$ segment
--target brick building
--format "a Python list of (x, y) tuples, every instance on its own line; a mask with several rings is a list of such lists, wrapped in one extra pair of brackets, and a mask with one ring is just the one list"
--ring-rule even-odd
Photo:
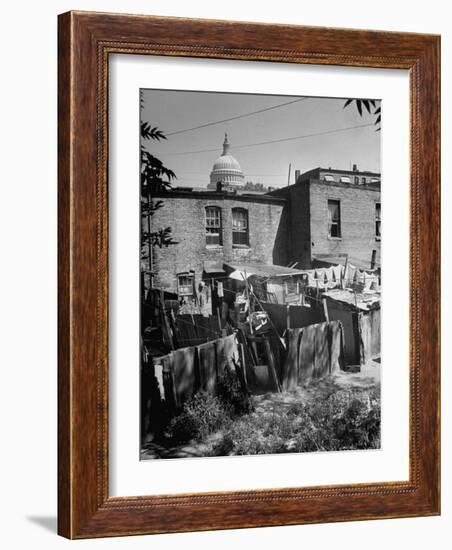
[(326, 263), (338, 263), (348, 256), (349, 261), (363, 268), (380, 267), (381, 212), (380, 173), (358, 171), (356, 164), (351, 171), (320, 168), (316, 168), (302, 174), (296, 173), (296, 183), (287, 187), (272, 191), (271, 196), (285, 198), (287, 202), (281, 221), (278, 241), (286, 243), (285, 250), (280, 249), (276, 255), (280, 263), (298, 262), (299, 268), (309, 268)]
[(223, 263), (256, 264), (273, 264), (273, 253), (279, 229), (285, 198), (261, 194), (241, 193), (237, 191), (181, 188), (177, 188), (171, 191), (159, 193), (158, 199), (163, 201), (163, 207), (156, 211), (152, 218), (152, 227), (171, 227), (172, 238), (179, 244), (161, 248), (154, 247), (153, 256), (154, 286), (163, 288), (170, 292), (180, 292), (181, 287), (186, 286), (187, 290), (203, 279), (223, 273)]
[(359, 171), (355, 165), (351, 171), (317, 168), (301, 174), (296, 171), (296, 181), (293, 185), (267, 192), (251, 192), (244, 187), (244, 176), (238, 161), (231, 155), (229, 142), (226, 135), (222, 154), (214, 163), (208, 186), (195, 188), (181, 187), (170, 190), (162, 190), (153, 198), (163, 201), (163, 207), (156, 210), (151, 219), (152, 230), (170, 227), (172, 239), (178, 243), (167, 247), (154, 247), (152, 257), (153, 286), (181, 296), (189, 296), (201, 281), (225, 276), (224, 264), (294, 266), (305, 269), (328, 263), (340, 263), (347, 256), (351, 263), (363, 268), (379, 267), (380, 258), (380, 174)]

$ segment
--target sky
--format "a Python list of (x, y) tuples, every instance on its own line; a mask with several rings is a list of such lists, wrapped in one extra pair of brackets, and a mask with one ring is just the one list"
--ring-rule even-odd
[[(348, 170), (356, 163), (359, 170), (380, 172), (380, 146), (381, 132), (376, 132), (375, 117), (364, 111), (361, 117), (354, 103), (344, 108), (345, 99), (292, 96), (183, 91), (153, 90), (142, 90), (143, 105), (140, 119), (159, 129), (167, 136), (167, 140), (145, 142), (146, 148), (177, 174), (176, 186), (205, 187), (209, 182), (209, 177), (214, 161), (221, 155), (224, 133), (228, 134), (230, 153), (239, 161), (246, 181), (260, 182), (267, 186), (280, 187), (288, 184), (289, 163), (291, 167), (290, 183), (294, 183), (294, 170), (306, 171), (319, 166)], [(258, 113), (224, 122), (219, 122), (263, 109), (270, 109)], [(261, 144), (268, 141), (284, 140), (288, 138), (297, 138), (275, 143)], [(290, 104), (275, 108), (268, 108), (291, 102)], [(191, 129), (206, 124), (203, 128)], [(360, 128), (348, 128), (367, 125)], [(346, 131), (334, 132), (346, 128)]]

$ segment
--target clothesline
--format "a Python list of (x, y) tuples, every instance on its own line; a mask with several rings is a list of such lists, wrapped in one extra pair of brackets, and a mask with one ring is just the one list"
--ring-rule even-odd
[(179, 341), (186, 343), (191, 342), (195, 343), (198, 345), (204, 343), (207, 343), (220, 338), (222, 336), (217, 334), (215, 338), (211, 340), (207, 340), (204, 342), (205, 338), (199, 337), (201, 338), (192, 339), (194, 338), (179, 338)]
[[(367, 277), (378, 277), (374, 270), (370, 269), (360, 268), (352, 264), (348, 264), (347, 268), (340, 264), (335, 266), (312, 268), (313, 269), (305, 270), (301, 274), (293, 275), (287, 275), (287, 277), (291, 277), (305, 275), (311, 275), (315, 273), (319, 273), (320, 277), (313, 277), (314, 279), (318, 279), (323, 275), (324, 277), (325, 272), (329, 272), (340, 267), (340, 274), (334, 277), (345, 279), (350, 278), (345, 275), (350, 270), (360, 273)], [(274, 281), (274, 285), (278, 283), (271, 277), (264, 278), (264, 283), (260, 283), (255, 280), (251, 283), (254, 286), (264, 288), (264, 284), (269, 281)], [(213, 282), (218, 281), (230, 281), (232, 278), (225, 276), (219, 277), (210, 277), (205, 279)], [(279, 281), (282, 285), (286, 281)], [(229, 292), (233, 291), (228, 290)]]

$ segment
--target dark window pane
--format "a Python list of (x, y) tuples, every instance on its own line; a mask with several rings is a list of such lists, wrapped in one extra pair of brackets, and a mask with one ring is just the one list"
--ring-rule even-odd
[(179, 296), (186, 296), (193, 295), (193, 284), (194, 280), (193, 276), (184, 276), (182, 275), (178, 277)]
[(381, 205), (380, 203), (376, 203), (375, 207), (375, 216), (376, 226), (375, 233), (376, 237), (381, 237)]
[(217, 233), (207, 233), (206, 236), (206, 244), (209, 245), (219, 245), (220, 243), (220, 235)]
[(232, 212), (232, 239), (233, 245), (249, 245), (248, 226), (248, 211), (244, 209), (233, 209)]
[(235, 232), (234, 230), (233, 235), (233, 244), (238, 245), (248, 245), (248, 237), (246, 232)]
[(329, 236), (339, 238), (341, 237), (341, 230), (340, 207), (340, 201), (336, 200), (328, 200), (328, 228)]

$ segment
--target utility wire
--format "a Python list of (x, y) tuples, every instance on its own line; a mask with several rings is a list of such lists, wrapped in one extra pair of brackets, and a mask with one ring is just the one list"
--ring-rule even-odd
[[(246, 176), (250, 176), (271, 177), (278, 177), (287, 176), (287, 173), (282, 173), (278, 174), (272, 173), (274, 174), (253, 173), (249, 173), (247, 172)], [(178, 174), (200, 175), (205, 175), (205, 172), (197, 172), (181, 170), (178, 170)]]
[[(178, 181), (181, 182), (195, 182), (202, 183), (203, 179), (203, 178), (200, 177), (196, 178), (192, 178), (184, 177), (182, 174), (181, 176), (179, 170), (178, 173)], [(255, 176), (262, 180), (273, 177), (273, 178), (278, 177), (278, 178), (287, 177), (287, 175), (282, 174), (278, 176), (268, 176), (264, 175), (260, 176)], [(255, 183), (260, 183), (264, 184), (264, 181), (258, 181)], [(248, 174), (246, 174), (248, 181), (248, 176), (251, 176)], [(254, 191), (251, 189), (247, 190), (250, 191)]]
[(265, 108), (255, 111), (238, 115), (222, 120), (214, 121), (197, 126), (189, 128), (179, 130), (168, 133), (166, 133), (166, 136), (170, 136), (179, 134), (211, 126), (247, 117), (260, 113), (276, 109), (292, 104), (308, 99), (309, 98), (303, 97), (292, 101), (280, 104)]
[[(368, 123), (349, 127), (341, 128), (320, 132), (295, 136), (273, 140), (240, 145), (235, 145), (233, 149), (238, 149), (258, 146), (270, 144), (290, 141), (312, 137), (326, 135), (343, 132), (355, 129), (374, 126), (374, 123)], [(161, 156), (173, 156), (194, 154), (212, 152), (218, 151), (217, 147), (212, 149), (200, 150), (182, 152), (164, 153), (160, 153)]]

